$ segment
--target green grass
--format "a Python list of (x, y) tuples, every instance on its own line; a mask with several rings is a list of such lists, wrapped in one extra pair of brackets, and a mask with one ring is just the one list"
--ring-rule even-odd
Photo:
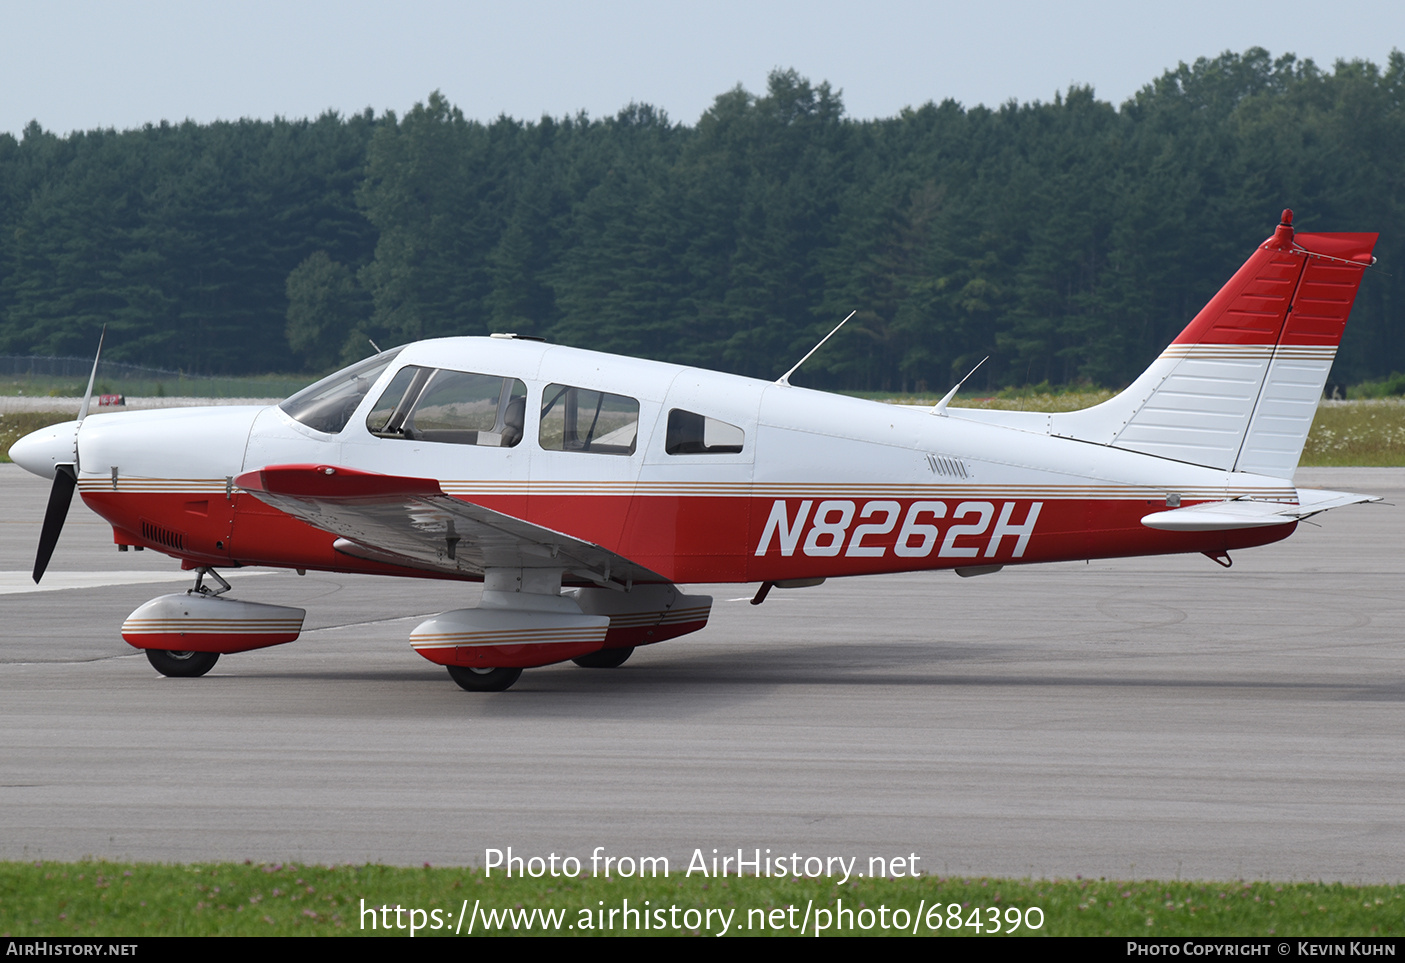
[(1348, 391), (1347, 396), (1350, 400), (1365, 399), (1374, 399), (1405, 396), (1405, 376), (1398, 372), (1392, 372), (1391, 376), (1375, 381), (1368, 381), (1351, 386)]
[(9, 462), (8, 450), (20, 437), (44, 427), (73, 419), (77, 413), (43, 412), (24, 412), (20, 413), (0, 413), (0, 462)]
[[(1116, 392), (1106, 389), (1089, 388), (1044, 390), (1037, 388), (1009, 388), (992, 395), (958, 394), (949, 405), (954, 408), (973, 408), (1054, 412), (1078, 410), (1098, 404), (1114, 396)], [(930, 407), (938, 403), (942, 395), (931, 393), (895, 395), (890, 392), (845, 392), (853, 396), (887, 403)]]
[[(562, 932), (601, 932), (617, 934), (642, 930), (642, 917), (627, 930), (617, 912), (612, 930), (598, 912), (629, 907), (653, 910), (650, 931), (685, 934), (710, 930), (698, 911), (713, 910), (711, 932), (730, 910), (732, 934), (798, 934), (808, 906), (810, 935), (818, 922), (844, 920), (843, 932), (896, 935), (894, 911), (910, 933), (919, 910), (918, 932), (977, 935), (976, 920), (987, 934), (1013, 931), (1022, 935), (1201, 936), (1397, 936), (1405, 932), (1405, 887), (1302, 883), (1128, 882), (1080, 879), (1047, 881), (930, 877), (855, 880), (687, 877), (678, 865), (668, 879), (591, 878), (588, 858), (580, 878), (511, 879), (462, 868), (224, 864), (173, 865), (133, 863), (0, 863), (0, 934), (6, 936), (409, 935), (410, 910), (422, 910), (420, 936), (451, 935), (461, 915), (476, 905), (483, 911), (562, 910)], [(363, 908), (402, 906), (401, 917), (378, 915), (375, 931)], [(486, 930), (480, 914), (474, 932)]]
[(1008, 389), (996, 396), (953, 400), (952, 407), (958, 407), (1049, 412), (1072, 411), (1094, 406), (1113, 397), (1115, 393), (1105, 389), (1090, 389), (1053, 392), (1022, 392), (1012, 389)]
[(1395, 467), (1405, 465), (1405, 397), (1387, 399), (1337, 402), (1324, 402), (1320, 405), (1302, 457), (1302, 465), (1339, 467), (1358, 466)]

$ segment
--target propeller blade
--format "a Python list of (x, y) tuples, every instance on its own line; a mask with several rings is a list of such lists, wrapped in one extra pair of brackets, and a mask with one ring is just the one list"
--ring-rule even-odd
[(103, 343), (105, 336), (106, 325), (104, 325), (101, 333), (98, 347), (90, 377), (77, 420), (80, 422), (84, 420), (88, 414)]
[(49, 563), (65, 521), (77, 481), (75, 466), (70, 464), (57, 464), (54, 479), (42, 527), (33, 574), (34, 583), (39, 583)]
[[(75, 429), (74, 436), (74, 464), (56, 463), (53, 483), (43, 523), (32, 577), (35, 583), (39, 583), (50, 561), (63, 527), (77, 483), (78, 433)], [(85, 393), (77, 419), (79, 425), (88, 416), (106, 330), (104, 324)]]

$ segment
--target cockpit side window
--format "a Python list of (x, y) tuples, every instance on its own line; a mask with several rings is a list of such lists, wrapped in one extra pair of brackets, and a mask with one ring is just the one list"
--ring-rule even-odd
[(493, 447), (514, 447), (521, 439), (527, 389), (522, 381), (499, 376), (408, 365), (398, 371), (367, 417), (367, 429), (377, 437)]
[(640, 407), (636, 399), (589, 389), (557, 384), (547, 386), (543, 394), (538, 444), (545, 450), (630, 455), (636, 450)]
[(333, 374), (286, 399), (279, 407), (292, 418), (309, 428), (330, 434), (339, 433), (346, 425), (354, 412), (379, 377), (402, 349), (398, 347), (367, 359)]
[(671, 455), (740, 453), (743, 448), (745, 435), (743, 429), (711, 417), (681, 409), (672, 409), (669, 413), (665, 446), (666, 453)]

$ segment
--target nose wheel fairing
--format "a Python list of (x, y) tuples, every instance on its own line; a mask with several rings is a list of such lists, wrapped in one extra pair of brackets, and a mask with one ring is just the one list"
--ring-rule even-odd
[(166, 595), (148, 601), (133, 612), (122, 625), (122, 637), (129, 644), (138, 649), (228, 654), (292, 642), (299, 637), (306, 613), (304, 609), (224, 598), (191, 592)]

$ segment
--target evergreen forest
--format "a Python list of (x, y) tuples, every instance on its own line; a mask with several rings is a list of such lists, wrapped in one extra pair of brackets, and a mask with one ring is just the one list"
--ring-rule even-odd
[(1164, 347), (1292, 207), (1299, 231), (1379, 231), (1378, 265), (1366, 274), (1333, 378), (1350, 382), (1405, 369), (1405, 232), (1393, 227), (1405, 207), (1405, 55), (1395, 51), (1386, 65), (1339, 61), (1332, 70), (1255, 48), (1168, 70), (1118, 107), (1077, 86), (1047, 102), (967, 107), (946, 99), (873, 121), (846, 118), (840, 91), (776, 70), (763, 93), (729, 90), (691, 127), (638, 103), (612, 116), (471, 121), (437, 92), (407, 113), (158, 125), (57, 136), (33, 121), (18, 138), (0, 134), (0, 354), (90, 356), (105, 324), (108, 359), (206, 374), (326, 370), (385, 346), (425, 337), (513, 331), (562, 343), (775, 379), (852, 309), (857, 317), (802, 369), (795, 382), (830, 389), (942, 391), (988, 354), (971, 386), (1126, 384)]

